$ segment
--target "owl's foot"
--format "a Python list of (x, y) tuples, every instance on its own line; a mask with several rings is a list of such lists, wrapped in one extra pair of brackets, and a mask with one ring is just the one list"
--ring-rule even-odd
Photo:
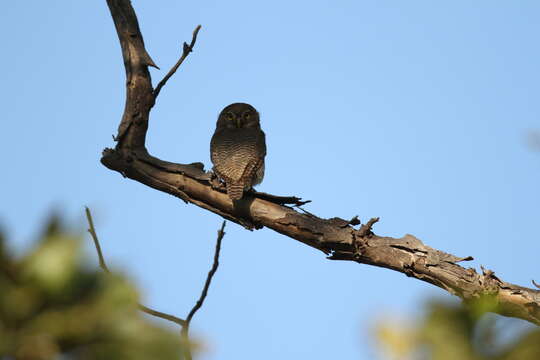
[(214, 173), (213, 176), (208, 180), (212, 189), (217, 190), (226, 190), (226, 187), (224, 182), (220, 181), (220, 180)]

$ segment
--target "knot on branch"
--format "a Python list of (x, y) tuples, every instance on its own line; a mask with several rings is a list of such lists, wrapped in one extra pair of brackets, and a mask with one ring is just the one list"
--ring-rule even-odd
[(494, 271), (485, 268), (481, 265), (482, 274), (479, 282), (483, 285), (482, 294), (497, 294), (499, 291), (503, 282), (495, 275)]
[(372, 229), (373, 225), (379, 221), (379, 217), (374, 217), (376, 218), (371, 218), (366, 224), (362, 225), (358, 231), (357, 232), (356, 236), (361, 238), (368, 237), (373, 235)]

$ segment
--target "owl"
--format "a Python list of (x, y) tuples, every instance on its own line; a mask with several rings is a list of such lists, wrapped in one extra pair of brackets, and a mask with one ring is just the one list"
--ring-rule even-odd
[(210, 148), (211, 160), (214, 165), (213, 169), (217, 176), (225, 182), (228, 196), (232, 200), (238, 200), (242, 198), (244, 191), (252, 188), (263, 180), (265, 167), (264, 160), (266, 153), (265, 133), (261, 130), (259, 114), (254, 107), (245, 103), (234, 103), (224, 108), (219, 115), (216, 125), (216, 129), (211, 139)]

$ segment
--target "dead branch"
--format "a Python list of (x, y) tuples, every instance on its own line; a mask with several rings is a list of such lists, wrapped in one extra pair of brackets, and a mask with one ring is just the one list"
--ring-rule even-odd
[[(138, 304), (138, 309), (149, 315), (173, 322), (181, 326), (181, 336), (185, 341), (186, 345), (183, 350), (184, 360), (192, 360), (191, 350), (188, 345), (189, 343), (189, 330), (191, 322), (196, 312), (202, 307), (207, 296), (210, 285), (219, 265), (219, 259), (222, 241), (225, 234), (224, 230), (227, 221), (223, 221), (221, 228), (218, 230), (214, 256), (212, 266), (207, 276), (203, 289), (199, 298), (187, 316), (186, 320), (177, 317), (173, 315), (161, 312), (145, 306), (141, 304)], [(85, 207), (86, 216), (89, 226), (88, 232), (89, 232), (93, 240), (98, 256), (100, 267), (103, 271), (109, 274), (110, 272), (103, 255), (98, 237), (94, 225), (93, 219), (89, 208)]]
[(124, 176), (203, 208), (250, 229), (267, 227), (325, 253), (333, 260), (345, 260), (387, 268), (435, 285), (467, 301), (476, 299), (484, 295), (490, 295), (496, 299), (499, 306), (495, 311), (502, 315), (522, 318), (540, 326), (540, 291), (504, 282), (491, 271), (484, 270), (481, 275), (473, 269), (460, 266), (458, 262), (473, 259), (469, 257), (459, 257), (431, 248), (412, 235), (406, 235), (400, 239), (375, 235), (371, 228), (375, 220), (370, 221), (358, 230), (348, 221), (340, 218), (322, 219), (308, 212), (300, 213), (293, 208), (271, 200), (272, 196), (259, 196), (255, 193), (248, 195), (241, 205), (234, 208), (232, 203), (223, 190), (211, 185), (211, 176), (204, 171), (200, 163), (187, 165), (165, 162), (149, 155), (145, 147), (145, 143), (149, 114), (155, 99), (148, 68), (154, 65), (145, 49), (135, 13), (128, 0), (107, 0), (121, 44), (127, 79), (127, 96), (124, 114), (119, 127), (115, 149), (105, 149), (101, 161), (108, 168), (119, 172)]
[[(193, 318), (196, 313), (202, 306), (207, 296), (210, 285), (219, 265), (219, 259), (221, 247), (222, 240), (225, 234), (224, 230), (226, 222), (224, 220), (221, 227), (218, 231), (213, 262), (212, 266), (208, 274), (203, 288), (201, 294), (199, 298), (187, 316), (185, 325), (182, 327), (181, 334), (185, 339), (189, 339), (189, 331), (191, 322)], [(191, 360), (191, 354), (187, 353), (184, 354), (185, 360)]]
[(180, 58), (177, 62), (165, 76), (158, 84), (155, 89), (153, 93), (154, 93), (154, 99), (157, 98), (162, 88), (166, 83), (169, 79), (177, 70), (183, 62), (188, 55), (192, 52), (197, 38), (198, 33), (201, 29), (201, 25), (198, 25), (193, 32), (192, 39), (191, 43), (188, 45), (185, 41), (183, 44), (183, 52)]
[[(94, 225), (92, 216), (89, 208), (85, 207), (86, 216), (89, 226), (88, 232), (89, 232), (93, 240), (98, 256), (100, 267), (105, 273), (111, 273), (107, 265), (102, 252), (100, 244)], [(138, 308), (142, 311), (152, 316), (167, 320), (176, 323), (182, 327), (186, 327), (187, 321), (170, 314), (163, 313), (145, 306), (141, 304), (138, 304)]]
[(213, 261), (213, 264), (207, 276), (203, 289), (199, 298), (196, 303), (191, 310), (186, 318), (187, 324), (186, 328), (188, 328), (191, 321), (196, 312), (202, 307), (207, 296), (210, 285), (213, 278), (218, 268), (219, 264), (219, 259), (221, 247), (222, 240), (225, 234), (224, 230), (226, 222), (227, 221), (223, 221), (222, 225), (218, 232)]

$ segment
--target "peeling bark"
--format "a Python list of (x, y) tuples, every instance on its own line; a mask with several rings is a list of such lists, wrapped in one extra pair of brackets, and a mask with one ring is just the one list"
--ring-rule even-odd
[[(457, 265), (462, 261), (472, 260), (472, 257), (459, 257), (430, 247), (410, 234), (398, 239), (380, 236), (372, 232), (372, 225), (379, 220), (375, 218), (358, 228), (354, 228), (360, 223), (356, 217), (348, 221), (340, 218), (324, 219), (300, 210), (301, 200), (295, 197), (284, 197), (253, 192), (249, 194), (235, 207), (221, 186), (212, 178), (212, 174), (205, 172), (201, 163), (179, 164), (164, 161), (151, 156), (144, 147), (150, 112), (156, 98), (147, 66), (156, 66), (146, 51), (135, 13), (129, 0), (107, 0), (120, 42), (127, 76), (127, 91), (125, 108), (116, 139), (118, 145), (113, 149), (105, 149), (101, 161), (108, 168), (119, 172), (124, 176), (203, 208), (250, 229), (257, 229), (264, 226), (323, 252), (332, 260), (345, 260), (387, 268), (435, 285), (468, 302), (489, 295), (498, 305), (493, 311), (506, 316), (517, 317), (540, 325), (540, 291), (504, 282), (490, 270), (482, 269), (481, 275), (473, 269)], [(190, 45), (184, 44), (182, 57), (177, 64), (181, 63), (193, 49), (199, 27), (195, 31)], [(179, 66), (175, 66), (160, 83), (159, 90)]]

